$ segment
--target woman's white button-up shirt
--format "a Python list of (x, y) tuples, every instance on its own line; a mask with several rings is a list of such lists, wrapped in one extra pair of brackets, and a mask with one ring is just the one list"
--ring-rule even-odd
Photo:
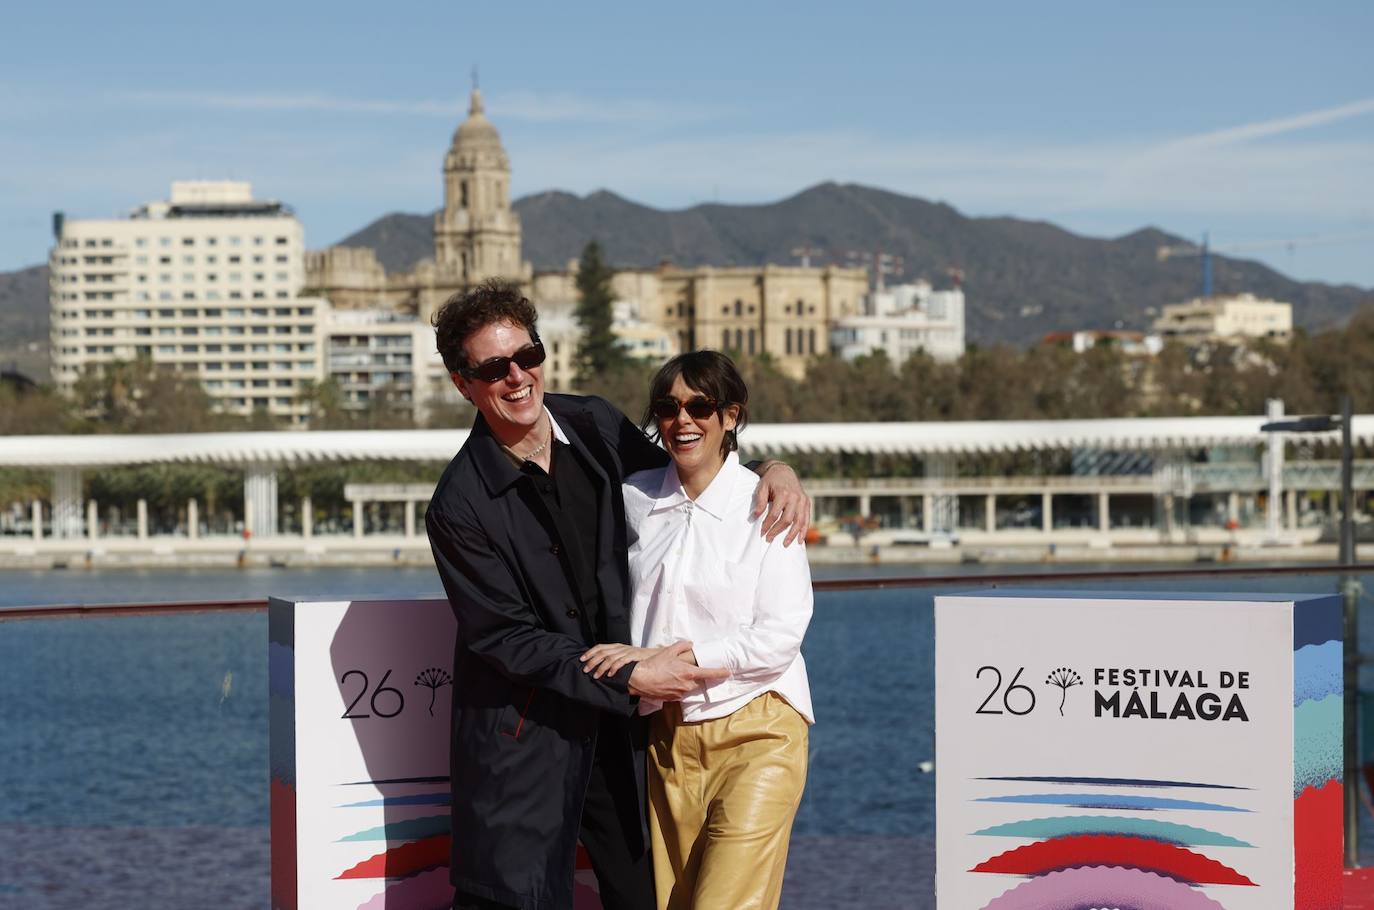
[[(804, 544), (783, 545), (784, 534), (770, 543), (760, 535), (762, 518), (750, 521), (749, 515), (758, 478), (731, 452), (718, 474), (695, 501), (684, 492), (674, 465), (634, 474), (625, 480), (623, 489), (629, 535), (629, 567), (632, 589), (631, 642), (641, 647), (663, 647), (683, 638), (692, 642), (698, 666), (729, 668), (732, 676), (682, 699), (684, 721), (697, 721), (725, 717), (766, 691), (776, 691), (811, 724), (814, 718), (805, 665), (799, 650), (812, 613), (813, 594)], [(642, 699), (640, 713), (656, 712), (662, 704)]]

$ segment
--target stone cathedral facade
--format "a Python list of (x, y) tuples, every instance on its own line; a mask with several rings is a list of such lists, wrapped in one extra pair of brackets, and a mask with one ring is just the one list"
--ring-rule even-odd
[[(567, 324), (576, 301), (574, 265), (537, 273), (521, 257), (522, 226), (510, 198), (511, 163), (496, 129), (486, 116), (480, 91), (471, 92), (468, 118), (456, 129), (443, 164), (443, 209), (436, 213), (433, 230), (435, 255), (405, 273), (387, 274), (371, 249), (335, 247), (306, 254), (306, 282), (309, 292), (328, 298), (336, 310), (387, 310), (427, 322), (435, 309), (454, 293), (492, 276), (518, 281), (541, 312), (541, 325)], [(653, 350), (670, 353), (700, 348), (720, 348), (745, 356), (768, 353), (785, 372), (800, 378), (810, 358), (831, 352), (829, 329), (836, 321), (862, 313), (869, 277), (864, 269), (770, 265), (735, 267), (678, 267), (667, 263), (649, 268), (619, 268), (613, 285), (623, 313), (632, 314), (632, 325), (623, 326), (628, 337), (658, 332), (666, 342)], [(572, 358), (562, 351), (557, 366), (550, 361), (554, 389), (567, 384), (561, 375)]]

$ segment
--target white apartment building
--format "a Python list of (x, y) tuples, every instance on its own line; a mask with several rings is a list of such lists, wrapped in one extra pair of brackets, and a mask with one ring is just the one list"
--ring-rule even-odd
[(542, 368), (547, 391), (562, 392), (575, 391), (576, 366), (575, 359), (583, 332), (574, 315), (575, 304), (566, 304), (541, 306), (536, 329), (545, 348), (546, 358)]
[(1248, 292), (1243, 294), (1195, 298), (1183, 303), (1165, 305), (1154, 325), (1155, 331), (1165, 338), (1193, 342), (1239, 340), (1250, 338), (1268, 338), (1285, 342), (1292, 334), (1292, 307), (1290, 303), (1258, 298)]
[(862, 315), (844, 316), (836, 320), (831, 329), (831, 347), (847, 361), (882, 349), (892, 363), (899, 364), (921, 349), (939, 361), (955, 361), (965, 352), (965, 303), (962, 289), (936, 290), (927, 282), (919, 281), (872, 292), (867, 298)]
[(661, 364), (678, 353), (675, 334), (660, 325), (643, 318), (639, 300), (622, 300), (613, 302), (612, 330), (619, 344), (633, 358), (655, 364)]
[(350, 310), (333, 312), (322, 330), (325, 378), (337, 382), (345, 409), (363, 410), (379, 396), (388, 395), (395, 405), (406, 409), (415, 420), (424, 421), (433, 403), (458, 397), (436, 348), (433, 326), (388, 310)]
[(173, 182), (169, 200), (146, 203), (124, 218), (67, 220), (60, 213), (54, 217), (55, 245), (50, 255), (51, 346), (54, 384), (69, 393), (85, 369), (144, 357), (197, 377), (220, 409), (243, 415), (259, 410), (299, 423), (306, 416), (297, 398), (302, 382), (322, 379), (321, 325), (330, 310), (327, 300), (296, 296), (304, 284), (303, 227), (288, 207), (276, 201), (254, 200), (249, 183), (224, 181)]

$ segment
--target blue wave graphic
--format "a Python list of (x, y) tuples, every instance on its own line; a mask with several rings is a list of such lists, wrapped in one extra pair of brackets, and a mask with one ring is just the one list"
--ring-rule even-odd
[(1294, 795), (1295, 799), (1308, 786), (1319, 787), (1328, 781), (1342, 776), (1343, 752), (1341, 735), (1343, 718), (1343, 694), (1337, 693), (1316, 701), (1308, 701), (1296, 707), (1294, 723), (1295, 746), (1294, 759)]
[(350, 834), (340, 838), (338, 842), (378, 841), (397, 842), (413, 841), (450, 833), (451, 829), (451, 819), (449, 815), (444, 815), (412, 819), (390, 823)]
[(1343, 693), (1342, 663), (1343, 659), (1343, 643), (1339, 641), (1330, 641), (1319, 645), (1307, 645), (1294, 652), (1294, 705), (1298, 706), (1308, 701), (1317, 701), (1333, 694)]
[(1228, 785), (1162, 780), (1123, 778), (1049, 776), (1048, 776), (999, 776), (976, 778), (979, 780), (1070, 784), (1077, 785), (1152, 788), (1162, 787), (1246, 790), (1251, 788)]
[(1212, 803), (1159, 797), (1134, 796), (1119, 794), (1023, 794), (979, 798), (973, 801), (985, 802), (1050, 805), (1093, 809), (1146, 810), (1189, 810), (1227, 812), (1248, 812), (1252, 810)]
[(401, 796), (394, 796), (343, 804), (337, 808), (352, 808), (394, 806), (433, 805), (451, 805), (451, 794), (447, 792), (438, 793), (416, 794)]
[(1004, 836), (1034, 839), (1045, 839), (1081, 835), (1114, 835), (1139, 837), (1184, 846), (1217, 846), (1251, 848), (1252, 844), (1211, 830), (1147, 818), (1112, 816), (1065, 816), (1014, 821), (975, 831), (976, 836)]

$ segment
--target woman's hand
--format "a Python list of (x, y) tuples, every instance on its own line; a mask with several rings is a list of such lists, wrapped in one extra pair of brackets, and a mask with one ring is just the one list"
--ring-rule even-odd
[(766, 506), (767, 514), (762, 526), (762, 533), (770, 542), (785, 530), (789, 531), (783, 545), (790, 545), (798, 540), (804, 540), (811, 514), (811, 502), (795, 473), (788, 465), (778, 461), (769, 461), (759, 466), (760, 481), (755, 494), (751, 520), (764, 513)]
[(583, 654), (580, 659), (583, 663), (583, 673), (590, 673), (598, 679), (605, 675), (616, 673), (628, 663), (645, 661), (664, 649), (658, 648), (639, 648), (626, 644), (608, 643), (597, 645)]

